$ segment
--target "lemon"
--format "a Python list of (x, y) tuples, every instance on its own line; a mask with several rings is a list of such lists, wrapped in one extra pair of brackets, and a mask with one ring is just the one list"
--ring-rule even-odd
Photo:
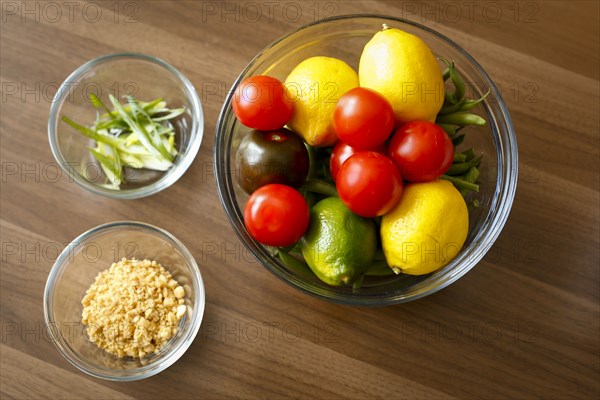
[(301, 240), (301, 251), (308, 265), (321, 280), (331, 285), (337, 286), (351, 283), (363, 273), (372, 262), (375, 255), (377, 244), (376, 228), (372, 219), (361, 217), (351, 212), (338, 197), (330, 197), (320, 201), (311, 208), (310, 215), (310, 224), (307, 232)]
[(347, 91), (358, 86), (358, 77), (355, 71), (343, 61), (335, 58), (319, 56), (305, 59), (293, 69), (285, 80), (285, 85), (289, 94), (294, 101), (294, 111), (291, 119), (288, 123), (288, 127), (302, 137), (310, 146), (321, 147), (332, 146), (338, 140), (333, 128), (333, 113), (338, 100)]
[(430, 182), (410, 184), (405, 187), (400, 201), (389, 213), (383, 216), (381, 226), (381, 237), (383, 250), (387, 263), (395, 272), (413, 275), (420, 275), (432, 272), (440, 268), (453, 258), (461, 249), (466, 239), (468, 230), (468, 211), (465, 201), (458, 191), (450, 182), (443, 180)]
[(391, 104), (394, 110), (397, 124), (418, 120), (434, 121), (444, 102), (444, 84), (441, 72), (436, 59), (428, 46), (418, 37), (398, 29), (394, 29), (384, 26), (383, 30), (375, 34), (365, 46), (359, 62), (359, 76), (360, 86), (376, 90), (385, 96)]

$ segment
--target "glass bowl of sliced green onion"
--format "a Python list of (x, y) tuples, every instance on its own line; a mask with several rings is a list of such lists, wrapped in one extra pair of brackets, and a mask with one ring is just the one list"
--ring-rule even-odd
[(70, 178), (82, 187), (94, 193), (118, 199), (133, 199), (152, 195), (168, 187), (178, 180), (192, 163), (201, 145), (203, 133), (203, 112), (197, 93), (190, 81), (179, 71), (164, 61), (148, 55), (133, 53), (121, 53), (103, 56), (87, 62), (74, 71), (61, 85), (52, 103), (48, 126), (49, 141), (54, 157)]

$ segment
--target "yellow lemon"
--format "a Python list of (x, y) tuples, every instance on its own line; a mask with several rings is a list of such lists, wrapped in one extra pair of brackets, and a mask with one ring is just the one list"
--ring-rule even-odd
[(390, 28), (384, 25), (384, 29), (377, 33), (373, 37), (365, 46), (360, 59), (359, 70), (359, 76), (360, 86), (376, 90), (385, 96), (391, 104), (395, 113), (397, 125), (414, 120), (425, 120), (433, 122), (444, 101), (444, 83), (438, 62), (428, 46), (418, 37), (398, 29)]
[(413, 275), (420, 275), (432, 272), (442, 267), (458, 253), (464, 244), (468, 231), (468, 212), (466, 204), (460, 193), (450, 182), (443, 180), (430, 182), (409, 184), (405, 187), (401, 199), (394, 209), (387, 214), (383, 216), (380, 230), (383, 250), (387, 263), (395, 272)]
[(338, 140), (333, 128), (333, 115), (336, 104), (340, 97), (349, 90), (358, 86), (358, 77), (355, 71), (343, 61), (335, 58), (318, 56), (304, 60), (293, 69), (285, 80), (285, 85), (291, 98), (294, 102), (294, 111), (291, 119), (287, 124), (289, 128), (301, 136), (310, 146), (321, 147), (332, 146)]

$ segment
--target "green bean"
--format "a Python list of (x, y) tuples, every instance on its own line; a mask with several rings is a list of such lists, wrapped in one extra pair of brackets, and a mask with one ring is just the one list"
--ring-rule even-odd
[(333, 197), (338, 197), (337, 191), (334, 185), (319, 179), (312, 179), (308, 180), (302, 185), (301, 190), (320, 194)]
[(451, 182), (456, 187), (460, 189), (464, 188), (472, 191), (477, 192), (479, 191), (479, 186), (476, 184), (467, 181), (463, 179), (451, 176), (446, 175), (442, 175), (441, 178)]
[(456, 137), (452, 138), (453, 145), (456, 147), (460, 145), (464, 140), (465, 136), (463, 133), (462, 135), (454, 136)]
[(467, 156), (463, 153), (455, 153), (454, 156), (453, 162), (456, 163), (463, 163), (467, 161)]
[[(463, 179), (468, 182), (472, 183), (476, 183), (477, 180), (479, 176), (479, 170), (476, 166), (472, 166), (467, 172), (464, 176)], [(464, 197), (468, 194), (469, 190), (465, 189), (460, 189), (460, 194)]]
[(478, 178), (480, 173), (478, 168), (475, 166), (471, 167), (465, 176), (465, 180), (471, 183), (475, 183), (476, 182)]
[(474, 209), (479, 207), (479, 201), (476, 199), (474, 199), (468, 203), (467, 207), (469, 212), (473, 210)]
[(454, 93), (454, 96), (457, 102), (461, 102), (464, 98), (465, 90), (465, 86), (461, 76), (457, 73), (455, 69), (451, 69), (450, 76), (456, 89)]
[(295, 257), (279, 249), (278, 249), (276, 253), (285, 266), (289, 268), (289, 269), (302, 275), (312, 275), (312, 272), (307, 264), (301, 261)]
[(316, 203), (316, 198), (315, 193), (306, 191), (305, 190), (304, 195), (305, 199), (309, 209)]
[(465, 86), (461, 76), (456, 70), (453, 63), (451, 63), (441, 57), (440, 60), (446, 64), (449, 76), (455, 88), (455, 92), (451, 93), (446, 92), (445, 96), (445, 100), (450, 103), (455, 104), (462, 101), (465, 93)]
[(490, 94), (490, 90), (488, 88), (488, 90), (483, 96), (478, 99), (473, 100), (471, 99), (466, 99), (462, 104), (459, 110), (460, 111), (467, 111), (472, 109), (484, 101), (486, 97)]
[(394, 271), (390, 268), (385, 260), (376, 260), (366, 269), (365, 275), (370, 276), (383, 276), (394, 275)]
[(438, 124), (436, 125), (440, 126), (451, 138), (454, 137), (457, 131), (457, 127), (453, 125), (447, 124)]
[(462, 126), (470, 125), (485, 126), (486, 124), (486, 120), (479, 116), (474, 114), (466, 113), (456, 113), (444, 115), (441, 115), (436, 118), (436, 123), (446, 124), (450, 124)]
[(317, 166), (315, 150), (311, 145), (305, 144), (306, 147), (308, 152), (309, 160), (309, 169), (307, 177), (307, 179), (311, 179), (315, 178), (316, 172), (316, 166)]
[(455, 176), (460, 175), (465, 173), (471, 168), (472, 164), (468, 162), (463, 162), (465, 163), (455, 163), (450, 166), (450, 168), (446, 171), (446, 175)]
[[(275, 254), (279, 251), (281, 251), (287, 254), (288, 253), (293, 250), (296, 246), (296, 243), (294, 243), (294, 244), (282, 247), (279, 247), (275, 249)], [(274, 253), (272, 252), (271, 252), (272, 254)]]
[(443, 106), (440, 110), (438, 114), (439, 115), (444, 115), (456, 112), (460, 110), (465, 101), (468, 101), (465, 99), (463, 99), (454, 104), (451, 103)]
[(474, 158), (476, 157), (475, 151), (476, 150), (472, 147), (468, 149), (459, 154), (461, 154), (465, 156), (465, 161), (470, 161)]
[(359, 277), (353, 282), (352, 289), (353, 294), (356, 294), (360, 293), (360, 288), (363, 282), (365, 275), (363, 274)]
[(482, 157), (481, 155), (479, 158), (473, 159), (467, 162), (460, 163), (456, 163), (452, 164), (446, 173), (448, 175), (454, 176), (461, 175), (469, 171), (470, 168), (479, 165)]
[(439, 60), (446, 64), (447, 68), (443, 71), (442, 76), (443, 80), (446, 81), (450, 76), (450, 68), (454, 68), (454, 61), (450, 62), (449, 62), (445, 59), (441, 57), (438, 57), (438, 61)]
[(442, 76), (444, 82), (447, 81), (450, 76), (449, 68), (447, 68), (443, 71)]

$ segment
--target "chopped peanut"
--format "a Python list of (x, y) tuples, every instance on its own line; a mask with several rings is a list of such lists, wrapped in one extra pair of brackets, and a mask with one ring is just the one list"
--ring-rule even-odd
[(177, 299), (183, 298), (185, 294), (183, 287), (179, 286), (177, 286), (174, 290), (174, 294)]
[(184, 300), (185, 290), (157, 261), (142, 260), (144, 261), (122, 259), (119, 263), (113, 263), (110, 268), (100, 273), (87, 291), (82, 301), (83, 306), (82, 321), (86, 325), (89, 338), (101, 348), (112, 354), (122, 357), (127, 356), (140, 358), (158, 351), (169, 341), (177, 331), (179, 322), (187, 311)]

